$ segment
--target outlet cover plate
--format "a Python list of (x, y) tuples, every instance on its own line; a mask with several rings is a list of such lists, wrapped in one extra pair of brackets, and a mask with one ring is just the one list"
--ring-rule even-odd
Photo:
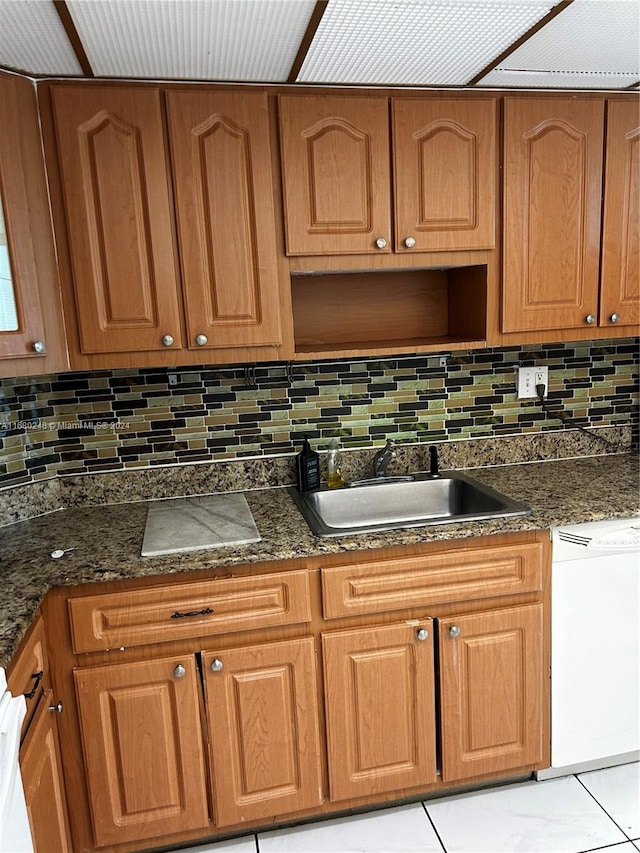
[(519, 400), (532, 399), (537, 399), (536, 384), (545, 384), (545, 398), (548, 393), (548, 366), (540, 367), (519, 367), (517, 371), (517, 396)]

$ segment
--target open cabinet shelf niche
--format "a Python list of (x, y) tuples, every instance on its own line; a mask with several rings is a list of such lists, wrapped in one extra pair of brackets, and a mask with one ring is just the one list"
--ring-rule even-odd
[(452, 268), (361, 271), (351, 272), (291, 273), (295, 353), (302, 357), (334, 355), (385, 354), (450, 350), (481, 347), (486, 345), (487, 265)]

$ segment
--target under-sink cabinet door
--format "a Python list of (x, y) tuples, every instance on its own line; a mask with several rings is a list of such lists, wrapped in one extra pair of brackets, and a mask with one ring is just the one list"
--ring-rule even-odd
[(305, 638), (234, 649), (219, 649), (202, 653), (205, 686), (210, 755), (212, 766), (216, 825), (223, 826), (290, 813), (320, 805), (323, 798), (322, 789), (314, 638)]
[(435, 700), (433, 633), (432, 619), (415, 622), (333, 632), (322, 635), (330, 790), (331, 800), (335, 801), (431, 784), (436, 781)]
[(449, 782), (474, 776), (534, 765), (542, 759), (543, 703), (543, 604), (523, 606), (438, 620), (442, 742), (442, 779)]
[(202, 730), (200, 721), (199, 680), (195, 657), (186, 655), (120, 664), (74, 669), (74, 674), (94, 834), (97, 846), (158, 838), (189, 830), (209, 827)]

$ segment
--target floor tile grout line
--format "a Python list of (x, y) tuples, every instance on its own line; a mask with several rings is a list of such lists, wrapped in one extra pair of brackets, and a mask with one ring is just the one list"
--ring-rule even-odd
[(421, 804), (429, 821), (440, 844), (444, 853), (447, 853), (447, 851), (443, 841), (428, 811), (426, 803), (421, 800)]
[(258, 833), (256, 833), (254, 834), (254, 838), (256, 849), (256, 853), (260, 853), (259, 842), (258, 837)]
[(633, 841), (628, 834), (623, 828), (612, 816), (602, 804), (598, 801), (596, 797), (582, 781), (577, 774), (573, 774), (577, 780), (602, 810), (610, 819), (620, 830), (625, 836), (626, 840)]

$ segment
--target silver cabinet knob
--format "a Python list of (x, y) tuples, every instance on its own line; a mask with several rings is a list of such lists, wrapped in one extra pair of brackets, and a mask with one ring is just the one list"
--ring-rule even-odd
[(416, 243), (415, 237), (409, 236), (404, 239), (404, 244), (406, 248), (411, 248), (415, 247)]
[(425, 629), (419, 629), (416, 634), (416, 636), (419, 641), (423, 641), (427, 639), (428, 639), (429, 634), (427, 630)]
[(63, 703), (61, 702), (56, 703), (56, 704), (49, 706), (48, 711), (60, 714), (63, 712)]
[(614, 313), (610, 316), (610, 321), (611, 323), (615, 323), (619, 322), (620, 318), (620, 314)]
[(459, 627), (457, 626), (452, 626), (449, 631), (450, 636), (455, 638), (459, 636), (461, 632)]
[(382, 249), (386, 248), (387, 244), (387, 240), (383, 237), (380, 237), (376, 239), (375, 244), (377, 248)]
[(223, 668), (223, 663), (222, 661), (218, 659), (214, 659), (212, 662), (210, 667), (213, 672), (218, 672), (222, 670)]
[(163, 345), (168, 347), (173, 345), (174, 343), (174, 337), (170, 335), (167, 334), (162, 337), (162, 341), (161, 341)]
[(203, 334), (200, 334), (196, 336), (195, 341), (198, 346), (203, 346), (207, 344), (208, 340), (207, 336)]
[(178, 664), (174, 669), (173, 673), (174, 677), (179, 678), (183, 678), (186, 674), (186, 669), (182, 664)]
[(41, 340), (38, 340), (33, 343), (33, 349), (37, 354), (42, 354), (46, 352), (46, 347), (45, 342)]
[(586, 323), (591, 325), (595, 323), (596, 319), (594, 315), (592, 314), (588, 314), (585, 319)]

